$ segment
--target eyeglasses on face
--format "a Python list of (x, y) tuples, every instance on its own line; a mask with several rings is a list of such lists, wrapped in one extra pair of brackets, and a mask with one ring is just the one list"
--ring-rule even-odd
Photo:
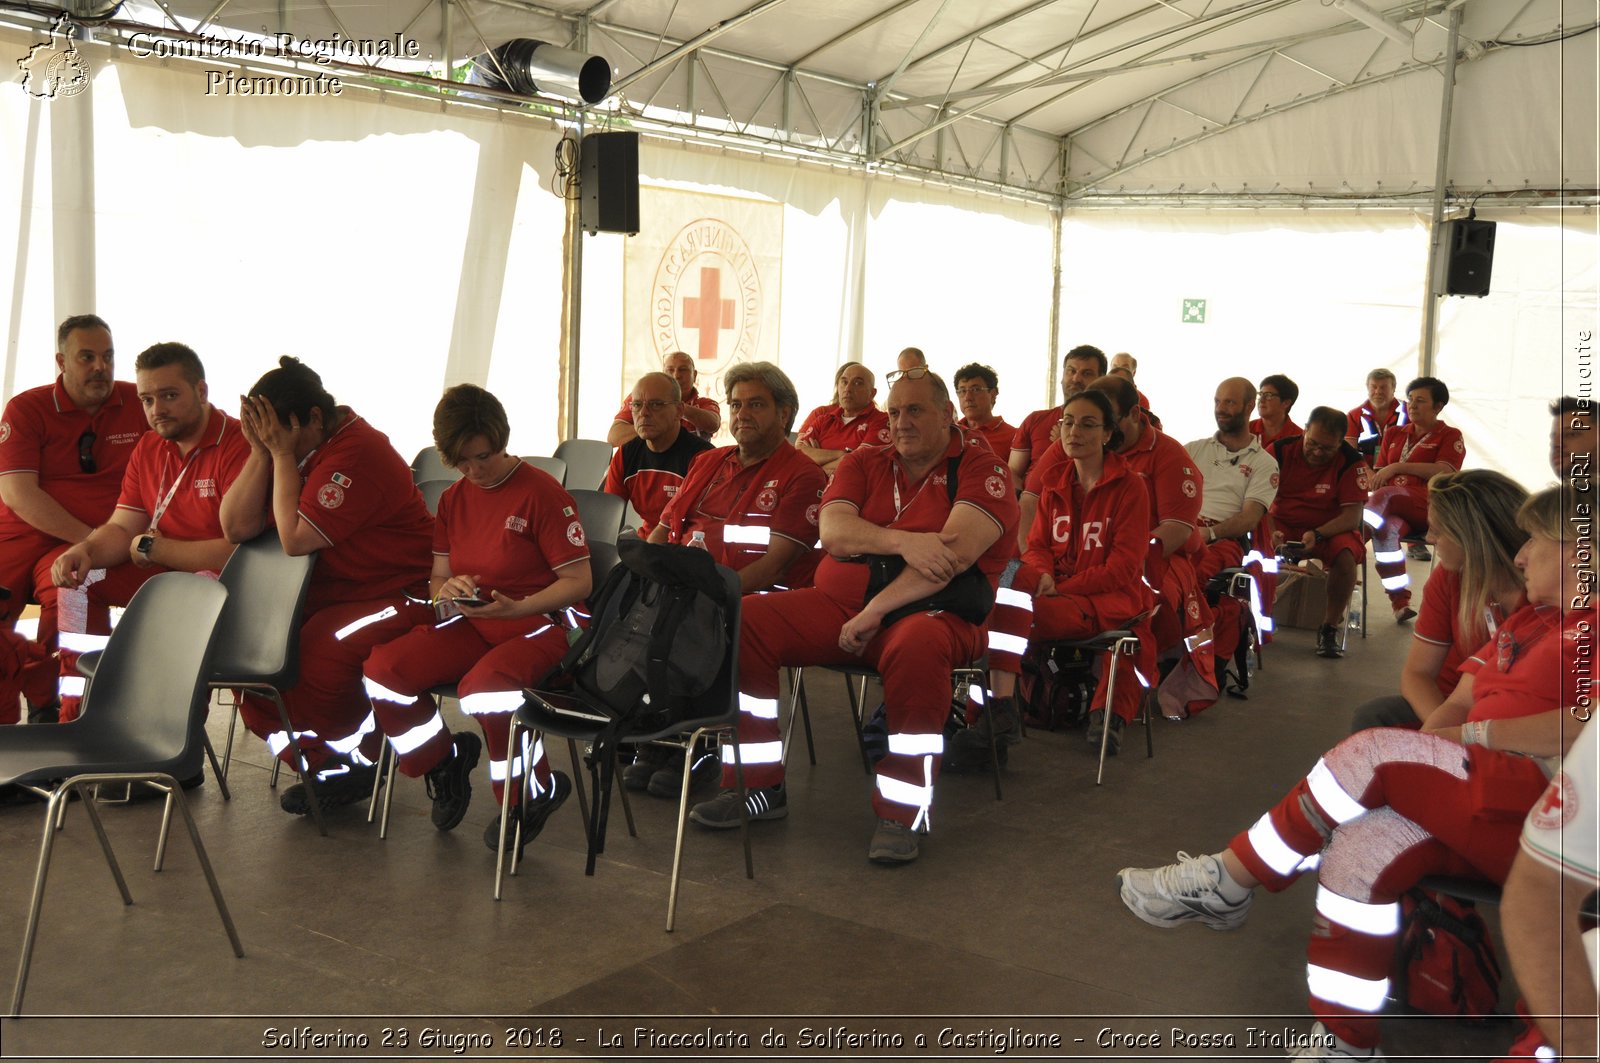
[(78, 459), (81, 471), (91, 475), (97, 471), (97, 464), (93, 452), (93, 447), (97, 437), (93, 429), (84, 431), (77, 441)]
[(675, 404), (665, 400), (631, 400), (628, 404), (630, 410), (636, 413), (646, 410), (653, 413), (659, 412), (668, 406)]
[(1258, 393), (1258, 400), (1262, 399), (1279, 400), (1281, 396), (1277, 392), (1263, 390)]
[(954, 393), (959, 397), (965, 397), (969, 395), (982, 394), (988, 393), (992, 389), (985, 385), (981, 384), (971, 384), (973, 385), (957, 386)]

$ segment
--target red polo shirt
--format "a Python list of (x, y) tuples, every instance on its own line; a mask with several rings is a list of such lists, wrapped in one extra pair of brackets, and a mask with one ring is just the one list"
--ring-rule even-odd
[(307, 607), (313, 609), (337, 602), (367, 601), (387, 597), (426, 583), (431, 567), (433, 519), (413, 482), (410, 467), (384, 436), (347, 407), (338, 407), (344, 422), (302, 465), (303, 488), (298, 505), (298, 514), (332, 545), (319, 550)]
[[(1438, 420), (1431, 430), (1424, 435), (1416, 424), (1392, 427), (1384, 433), (1376, 464), (1377, 468), (1396, 463), (1445, 463), (1455, 470), (1460, 469), (1466, 454), (1462, 432)], [(1403, 474), (1390, 479), (1384, 486), (1398, 486), (1407, 488), (1410, 494), (1425, 500), (1427, 495), (1427, 478)]]
[[(1461, 673), (1474, 675), (1473, 700), (1468, 717), (1470, 721), (1505, 719), (1533, 715), (1579, 704), (1580, 697), (1594, 698), (1594, 683), (1588, 669), (1573, 666), (1573, 661), (1588, 660), (1583, 642), (1592, 640), (1596, 613), (1591, 609), (1562, 613), (1554, 607), (1528, 605), (1514, 613), (1488, 642), (1461, 664)], [(1580, 624), (1589, 630), (1580, 632)]]
[(999, 417), (994, 417), (987, 426), (977, 426), (970, 423), (968, 418), (962, 418), (956, 423), (967, 432), (981, 436), (987, 443), (992, 451), (1004, 462), (1008, 459), (1011, 446), (1017, 430)]
[(1010, 445), (1012, 449), (1028, 450), (1030, 454), (1028, 472), (1040, 461), (1051, 444), (1050, 433), (1061, 421), (1065, 404), (1050, 409), (1034, 411), (1026, 416), (1017, 430)]
[(525, 598), (554, 584), (556, 569), (588, 558), (589, 551), (573, 498), (550, 475), (519, 461), (510, 474), (496, 485), (484, 489), (462, 478), (444, 491), (439, 500), (433, 532), (433, 554), (448, 556), (451, 574), (477, 576), (484, 596), (492, 589), (513, 598)]
[(1259, 417), (1250, 421), (1248, 427), (1249, 431), (1260, 438), (1263, 446), (1267, 447), (1278, 440), (1301, 436), (1304, 434), (1303, 428), (1292, 421), (1292, 418), (1286, 418), (1281, 430), (1278, 434), (1268, 437), (1265, 431), (1263, 422)]
[(1120, 454), (1133, 471), (1143, 475), (1150, 486), (1152, 503), (1151, 526), (1170, 520), (1192, 527), (1197, 525), (1203, 501), (1203, 476), (1198, 466), (1181, 444), (1153, 427), (1146, 421), (1137, 444)]
[(1279, 463), (1278, 492), (1272, 507), (1272, 514), (1281, 531), (1292, 539), (1329, 521), (1347, 504), (1363, 504), (1367, 497), (1367, 467), (1354, 448), (1342, 442), (1339, 451), (1327, 464), (1320, 467), (1311, 466), (1304, 458), (1302, 436), (1282, 439), (1272, 450)]
[(246, 463), (250, 450), (237, 420), (215, 407), (210, 408), (204, 439), (186, 456), (181, 455), (177, 444), (151, 431), (140, 438), (128, 463), (116, 508), (141, 514), (165, 538), (190, 542), (225, 538), (220, 523), (220, 501)]
[[(1475, 634), (1459, 628), (1460, 574), (1435, 564), (1426, 583), (1419, 614), (1414, 623), (1413, 638), (1447, 648), (1445, 658), (1435, 680), (1439, 691), (1448, 696), (1459, 682), (1462, 664), (1481, 643)], [(1489, 633), (1492, 638), (1506, 618), (1496, 610)]]
[(796, 443), (826, 450), (854, 450), (861, 447), (885, 444), (890, 440), (888, 415), (873, 403), (861, 413), (847, 420), (838, 405), (818, 407), (809, 415), (799, 431)]
[[(1000, 533), (977, 563), (993, 584), (1016, 550), (1016, 528), (1019, 517), (1011, 476), (1004, 461), (982, 447), (970, 445), (961, 431), (953, 431), (943, 457), (917, 482), (907, 481), (898, 452), (892, 446), (868, 447), (844, 458), (823, 498), (823, 505), (848, 505), (865, 520), (886, 528), (916, 532), (934, 532), (943, 528), (954, 505), (972, 505), (994, 522)], [(841, 561), (825, 554), (817, 569), (817, 586), (839, 602), (863, 602), (869, 566)], [(958, 456), (956, 498), (952, 504), (948, 489), (948, 461)]]
[[(134, 446), (149, 429), (133, 382), (116, 381), (105, 403), (92, 415), (72, 404), (59, 375), (55, 383), (15, 394), (0, 417), (0, 475), (29, 472), (37, 474), (40, 486), (70, 514), (92, 527), (104, 523), (113, 511)], [(33, 532), (32, 526), (0, 503), (0, 537)], [(80, 465), (80, 441), (86, 431), (95, 433), (90, 448), (97, 470), (86, 474)]]
[[(719, 428), (721, 423), (721, 411), (719, 403), (707, 396), (701, 396), (696, 388), (691, 388), (689, 394), (683, 398), (683, 404), (714, 413), (718, 416)], [(626, 398), (613, 420), (633, 425), (633, 413), (630, 406), (631, 398)], [(688, 431), (704, 439), (710, 439), (716, 432), (701, 433), (697, 427), (687, 419), (681, 419), (680, 423)]]
[(646, 535), (659, 522), (664, 511), (681, 486), (689, 465), (697, 455), (712, 448), (705, 440), (688, 431), (680, 431), (670, 447), (661, 452), (653, 451), (643, 439), (635, 438), (616, 449), (609, 464), (603, 490), (628, 500), (641, 518), (640, 535)]
[(772, 536), (777, 535), (802, 545), (806, 551), (781, 578), (786, 587), (809, 586), (815, 569), (819, 503), (827, 478), (820, 468), (784, 440), (770, 456), (747, 467), (740, 464), (737, 445), (719, 448), (698, 455), (691, 464), (683, 484), (660, 518), (671, 543), (687, 544), (694, 532), (703, 532), (706, 546), (717, 562), (738, 570), (765, 556)]

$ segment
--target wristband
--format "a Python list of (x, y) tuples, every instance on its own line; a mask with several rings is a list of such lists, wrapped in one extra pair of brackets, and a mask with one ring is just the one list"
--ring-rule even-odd
[(1478, 745), (1488, 749), (1488, 733), (1489, 721), (1484, 721), (1469, 721), (1462, 724), (1460, 729), (1461, 745), (1466, 746)]

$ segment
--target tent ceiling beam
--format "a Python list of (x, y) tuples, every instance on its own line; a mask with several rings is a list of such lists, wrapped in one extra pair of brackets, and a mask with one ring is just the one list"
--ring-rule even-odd
[(1368, 79), (1358, 85), (1335, 85), (1321, 92), (1300, 96), (1282, 103), (1265, 107), (1260, 111), (1239, 117), (1228, 124), (1175, 140), (1166, 146), (1143, 153), (1138, 159), (1128, 163), (1125, 158), (1107, 172), (1076, 184), (1068, 194), (1070, 200), (1145, 163), (1226, 132), (1357, 88), (1380, 83), (1425, 70), (1435, 70), (1445, 62), (1442, 58), (1434, 61), (1420, 61)]
[(664, 55), (618, 80), (612, 87), (612, 93), (621, 93), (631, 84), (660, 70), (672, 66), (707, 43), (781, 5), (787, 0), (761, 0), (753, 6), (709, 28), (693, 38), (673, 48)]
[(875, 86), (875, 93), (881, 96), (891, 92), (894, 84), (900, 77), (934, 28), (946, 13), (951, 0), (941, 0), (940, 5), (925, 25), (914, 42), (906, 51), (897, 67), (890, 75)]
[(921, 2), (921, 0), (899, 0), (899, 2), (854, 25), (795, 60), (792, 65), (796, 68), (802, 67), (815, 58), (877, 24), (890, 18), (904, 10)]

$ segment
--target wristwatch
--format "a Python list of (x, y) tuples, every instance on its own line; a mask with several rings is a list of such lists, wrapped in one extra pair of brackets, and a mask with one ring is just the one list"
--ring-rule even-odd
[(156, 538), (153, 534), (145, 534), (140, 536), (135, 545), (135, 549), (148, 560), (152, 551)]
[(1319, 544), (1327, 541), (1329, 537), (1319, 530), (1313, 529), (1312, 534), (1314, 538), (1314, 542)]

